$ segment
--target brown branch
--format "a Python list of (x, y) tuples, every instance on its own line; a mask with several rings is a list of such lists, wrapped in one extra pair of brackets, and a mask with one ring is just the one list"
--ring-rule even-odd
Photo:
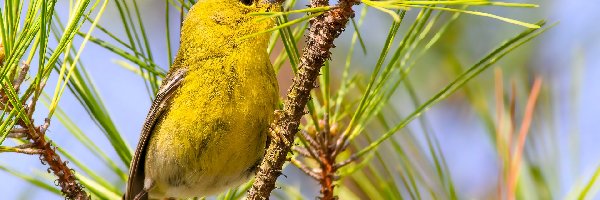
[(339, 180), (339, 176), (336, 175), (338, 169), (356, 160), (357, 156), (353, 155), (351, 158), (339, 163), (336, 163), (336, 159), (337, 155), (333, 153), (338, 148), (336, 145), (336, 140), (339, 136), (337, 133), (337, 124), (335, 123), (330, 127), (327, 115), (323, 115), (324, 120), (319, 120), (319, 126), (320, 130), (318, 133), (316, 130), (309, 127), (307, 131), (302, 131), (300, 136), (311, 137), (311, 135), (315, 135), (316, 141), (312, 143), (310, 142), (304, 147), (294, 146), (292, 149), (300, 155), (312, 160), (318, 163), (318, 167), (312, 168), (296, 159), (292, 158), (291, 161), (294, 165), (311, 177), (315, 178), (319, 183), (321, 187), (319, 199), (326, 200), (338, 199), (334, 194), (335, 185), (335, 181)]
[(316, 180), (320, 180), (321, 178), (321, 174), (320, 176), (321, 171), (316, 170), (309, 167), (303, 163), (295, 159), (291, 159), (291, 161), (290, 162), (305, 173)]
[(318, 144), (313, 137), (313, 136), (310, 135), (307, 131), (303, 130), (301, 132), (301, 137), (302, 135), (311, 146), (318, 146)]
[(321, 179), (320, 178), (319, 181), (321, 188), (320, 192), (321, 196), (320, 195), (319, 199), (324, 200), (330, 200), (337, 199), (334, 194), (334, 187), (335, 187), (334, 183), (335, 179), (334, 176), (336, 172), (336, 168), (334, 166), (335, 161), (334, 159), (329, 152), (324, 152), (320, 155), (321, 157), (321, 175), (320, 173)]
[[(264, 158), (259, 167), (254, 184), (248, 192), (247, 199), (268, 199), (272, 190), (275, 188), (275, 183), (278, 176), (281, 175), (282, 167), (290, 150), (294, 136), (298, 131), (301, 117), (305, 114), (304, 109), (310, 97), (310, 92), (317, 84), (315, 82), (319, 74), (321, 68), (326, 60), (330, 59), (330, 49), (334, 47), (333, 42), (344, 30), (349, 19), (355, 15), (352, 6), (360, 3), (355, 0), (340, 0), (335, 9), (326, 12), (310, 20), (310, 27), (307, 39), (307, 43), (303, 50), (303, 54), (300, 60), (299, 71), (294, 78), (285, 101), (283, 111), (276, 112), (275, 120), (271, 125), (269, 130), (272, 137), (276, 137), (269, 144)], [(310, 7), (328, 6), (328, 0), (312, 0)]]
[(33, 155), (37, 154), (41, 154), (43, 152), (39, 149), (31, 148), (25, 148), (18, 146), (14, 147), (10, 147), (0, 146), (0, 153), (5, 152), (9, 152), (26, 154)]
[(26, 143), (19, 145), (15, 146), (15, 148), (19, 148), (23, 149), (28, 148), (33, 148), (36, 146), (32, 143)]
[(23, 83), (25, 79), (27, 74), (30, 67), (29, 63), (25, 62), (24, 62), (22, 67), (17, 78), (15, 79), (13, 83), (15, 91), (18, 93), (20, 89), (21, 84)]
[(341, 162), (337, 163), (333, 165), (334, 169), (336, 169), (336, 170), (349, 164), (355, 161), (359, 158), (355, 153), (354, 155), (353, 155), (349, 158)]
[[(27, 128), (14, 128), (10, 130), (8, 135), (7, 136), (8, 138), (25, 139), (29, 139), (31, 134), (30, 133), (30, 132), (35, 130), (36, 129), (41, 127), (42, 126), (38, 126), (31, 130)], [(21, 121), (22, 125), (23, 124), (25, 123)]]
[(28, 130), (24, 129), (19, 129), (21, 130), (25, 130), (25, 132), (15, 131), (13, 133), (12, 129), (8, 134), (7, 137), (9, 138), (26, 139), (29, 137), (29, 136), (26, 131)]
[(311, 149), (303, 147), (298, 146), (294, 146), (292, 149), (300, 155), (306, 157), (316, 159), (318, 159), (317, 153), (315, 152)]
[[(9, 132), (8, 137), (24, 139), (28, 139), (31, 143), (27, 143), (16, 147), (0, 147), (0, 152), (13, 152), (27, 154), (39, 154), (41, 162), (49, 165), (48, 172), (52, 172), (57, 178), (56, 184), (61, 187), (61, 190), (66, 199), (91, 199), (88, 195), (77, 181), (73, 170), (67, 166), (67, 162), (63, 161), (56, 151), (56, 147), (53, 146), (51, 141), (46, 140), (45, 134), (50, 124), (50, 120), (46, 119), (43, 125), (34, 127), (32, 115), (37, 101), (35, 95), (30, 107), (25, 102), (21, 102), (23, 107), (23, 112), (28, 114), (23, 118), (17, 115), (16, 124), (22, 128), (14, 128)], [(13, 89), (18, 90), (25, 79), (29, 66), (28, 64), (25, 64), (16, 78), (13, 82), (14, 88), (8, 87), (8, 84), (2, 84), (3, 88), (0, 92), (0, 104), (5, 105), (5, 112), (9, 112), (15, 108), (13, 102), (10, 102), (4, 90)], [(37, 95), (44, 88), (42, 84), (36, 91)], [(26, 93), (25, 99), (30, 98)]]
[(61, 157), (56, 153), (56, 147), (53, 147), (50, 141), (46, 141), (46, 139), (44, 136), (47, 129), (50, 123), (50, 119), (46, 119), (44, 125), (36, 129), (36, 133), (39, 137), (33, 139), (34, 143), (36, 147), (41, 149), (42, 152), (40, 158), (42, 161), (42, 163), (47, 163), (49, 166), (49, 170), (53, 172), (58, 178), (58, 186), (60, 186), (63, 194), (68, 199), (90, 199), (90, 198), (77, 181), (73, 171), (67, 166), (67, 162), (62, 161)]

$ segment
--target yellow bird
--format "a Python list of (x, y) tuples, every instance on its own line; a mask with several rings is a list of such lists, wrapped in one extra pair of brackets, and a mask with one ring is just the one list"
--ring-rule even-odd
[(269, 29), (274, 25), (271, 19), (258, 19), (247, 14), (254, 12), (262, 12), (277, 9), (273, 4), (259, 4), (258, 0), (200, 0), (190, 10), (182, 25), (180, 48), (173, 64), (163, 81), (146, 119), (131, 165), (124, 199), (147, 199), (199, 197), (216, 194), (249, 180), (254, 174), (264, 154), (268, 128), (278, 101), (278, 85), (267, 51), (269, 35), (265, 33), (252, 38), (240, 40), (242, 37)]

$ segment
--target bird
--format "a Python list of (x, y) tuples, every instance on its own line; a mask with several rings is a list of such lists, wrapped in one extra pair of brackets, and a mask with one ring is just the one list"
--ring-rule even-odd
[(269, 126), (279, 102), (278, 82), (267, 51), (270, 35), (265, 31), (275, 26), (271, 18), (260, 18), (249, 13), (262, 12), (278, 9), (274, 4), (262, 3), (257, 0), (200, 0), (192, 6), (182, 24), (180, 38), (180, 46), (173, 63), (162, 81), (142, 128), (138, 144), (131, 162), (127, 184), (123, 198), (127, 200), (201, 197), (217, 194), (248, 181), (255, 173), (264, 155)]

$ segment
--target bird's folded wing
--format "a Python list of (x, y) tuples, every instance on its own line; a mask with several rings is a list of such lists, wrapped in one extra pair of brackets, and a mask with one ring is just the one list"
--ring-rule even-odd
[(146, 153), (147, 145), (154, 127), (168, 106), (169, 101), (175, 93), (177, 89), (181, 84), (185, 76), (186, 71), (184, 68), (180, 68), (175, 71), (167, 75), (161, 86), (151, 107), (147, 116), (141, 132), (139, 141), (133, 158), (130, 165), (129, 176), (124, 197), (125, 200), (135, 199), (133, 198), (144, 189), (144, 160)]

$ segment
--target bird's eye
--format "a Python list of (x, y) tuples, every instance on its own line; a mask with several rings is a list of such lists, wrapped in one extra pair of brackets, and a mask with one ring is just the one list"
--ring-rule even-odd
[(249, 6), (253, 4), (253, 0), (240, 0), (241, 3), (245, 5)]

